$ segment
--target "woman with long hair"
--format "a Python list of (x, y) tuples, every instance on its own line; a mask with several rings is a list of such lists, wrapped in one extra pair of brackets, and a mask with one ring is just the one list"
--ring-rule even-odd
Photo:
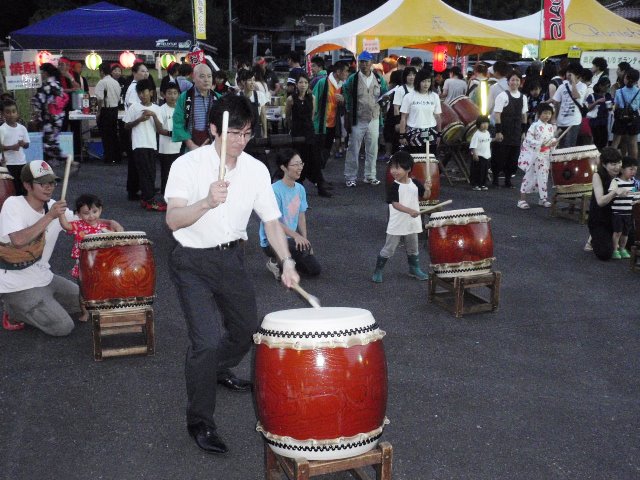
[(59, 71), (55, 66), (50, 63), (44, 63), (40, 68), (42, 76), (42, 85), (31, 99), (32, 111), (33, 119), (41, 125), (40, 129), (43, 133), (44, 153), (45, 160), (49, 162), (56, 160), (64, 161), (65, 159), (60, 147), (58, 136), (62, 128), (64, 119), (66, 114), (65, 109), (70, 97), (63, 91), (60, 80), (61, 80)]
[(313, 125), (313, 118), (316, 106), (316, 100), (309, 88), (309, 78), (305, 73), (301, 73), (296, 81), (294, 93), (287, 98), (285, 109), (285, 117), (292, 137), (304, 137), (304, 143), (298, 146), (304, 166), (299, 182), (303, 182), (305, 177), (317, 186), (319, 195), (325, 197), (333, 196), (328, 190), (328, 186), (323, 177), (320, 158), (320, 146), (316, 144), (316, 137)]

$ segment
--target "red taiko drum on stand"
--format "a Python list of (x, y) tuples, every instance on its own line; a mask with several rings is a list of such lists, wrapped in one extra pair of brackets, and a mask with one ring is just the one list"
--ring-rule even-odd
[(385, 416), (387, 397), (387, 370), (382, 338), (386, 333), (380, 330), (370, 311), (354, 308), (329, 308), (287, 310), (267, 314), (254, 338), (256, 344), (254, 393), (258, 418), (257, 430), (261, 432), (271, 449), (279, 455), (292, 458), (303, 457), (309, 460), (330, 460), (356, 456), (375, 448), (388, 421)]
[(493, 243), (490, 225), (490, 218), (486, 216), (482, 208), (471, 208), (473, 209), (455, 210), (431, 213), (429, 225), (428, 245), (431, 262), (431, 266), (436, 274), (441, 277), (453, 277), (468, 276), (489, 273), (494, 260), (493, 253)]
[(10, 175), (8, 169), (5, 167), (0, 167), (0, 210), (8, 197), (16, 195), (13, 176)]
[(589, 194), (592, 190), (592, 184), (593, 172), (596, 170), (600, 154), (597, 148), (593, 145), (586, 145), (553, 150), (551, 157), (551, 170), (554, 186), (559, 194)]
[(145, 232), (132, 232), (112, 232), (86, 235), (80, 245), (79, 272), (80, 288), (84, 303), (87, 309), (138, 307), (151, 304), (154, 298), (155, 282), (155, 265), (150, 242), (146, 237)]
[(448, 146), (452, 146), (460, 143), (464, 133), (464, 126), (461, 122), (457, 121), (452, 123), (448, 125), (442, 129), (441, 138), (443, 144)]
[(468, 126), (475, 123), (480, 113), (478, 106), (468, 97), (463, 95), (464, 96), (459, 96), (451, 100), (451, 106), (461, 121)]
[(441, 102), (441, 108), (442, 112), (441, 121), (442, 128), (446, 127), (446, 126), (455, 122), (459, 122), (460, 120), (457, 114), (453, 109), (453, 108), (444, 102)]
[[(431, 191), (429, 196), (420, 197), (420, 207), (424, 207), (428, 205), (434, 205), (439, 203), (440, 179), (440, 175), (438, 161), (434, 155), (430, 154), (429, 162), (427, 162), (426, 154), (411, 154), (414, 164), (410, 176), (422, 184), (424, 184), (428, 174), (431, 180)], [(386, 172), (386, 185), (389, 186), (395, 181), (390, 172), (390, 162), (388, 162)]]

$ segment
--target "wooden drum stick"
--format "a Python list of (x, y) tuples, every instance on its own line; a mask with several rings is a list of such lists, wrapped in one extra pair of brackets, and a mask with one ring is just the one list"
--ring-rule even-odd
[(227, 143), (228, 131), (229, 115), (229, 111), (224, 111), (223, 114), (221, 141), (220, 165), (219, 168), (219, 179), (220, 181), (224, 180), (225, 172), (226, 157)]
[(67, 155), (67, 160), (65, 166), (61, 196), (60, 200), (64, 201), (66, 196), (71, 165), (73, 161), (73, 158), (70, 154), (68, 157)]
[(294, 283), (292, 287), (299, 295), (303, 298), (314, 308), (320, 308), (320, 303), (318, 298), (310, 294), (303, 289), (298, 283)]
[(423, 214), (431, 212), (439, 208), (452, 203), (452, 200), (448, 200), (435, 205), (429, 206), (424, 209), (420, 210), (420, 214)]

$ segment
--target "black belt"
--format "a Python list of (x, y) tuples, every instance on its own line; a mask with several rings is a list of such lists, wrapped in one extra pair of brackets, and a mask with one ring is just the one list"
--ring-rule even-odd
[(241, 239), (237, 239), (239, 240), (230, 241), (232, 242), (223, 243), (214, 247), (211, 247), (212, 250), (218, 250), (222, 251), (223, 250), (232, 249), (239, 245), (242, 241)]

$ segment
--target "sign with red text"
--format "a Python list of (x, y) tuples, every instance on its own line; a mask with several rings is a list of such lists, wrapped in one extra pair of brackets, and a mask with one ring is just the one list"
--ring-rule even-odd
[(565, 13), (563, 0), (544, 0), (543, 15), (543, 40), (564, 40), (566, 36), (565, 23)]
[(38, 50), (28, 50), (24, 51), (10, 50), (4, 52), (4, 57), (6, 68), (5, 76), (6, 78), (6, 86), (7, 90), (16, 90), (38, 88), (42, 85), (38, 62), (37, 58), (38, 54)]

